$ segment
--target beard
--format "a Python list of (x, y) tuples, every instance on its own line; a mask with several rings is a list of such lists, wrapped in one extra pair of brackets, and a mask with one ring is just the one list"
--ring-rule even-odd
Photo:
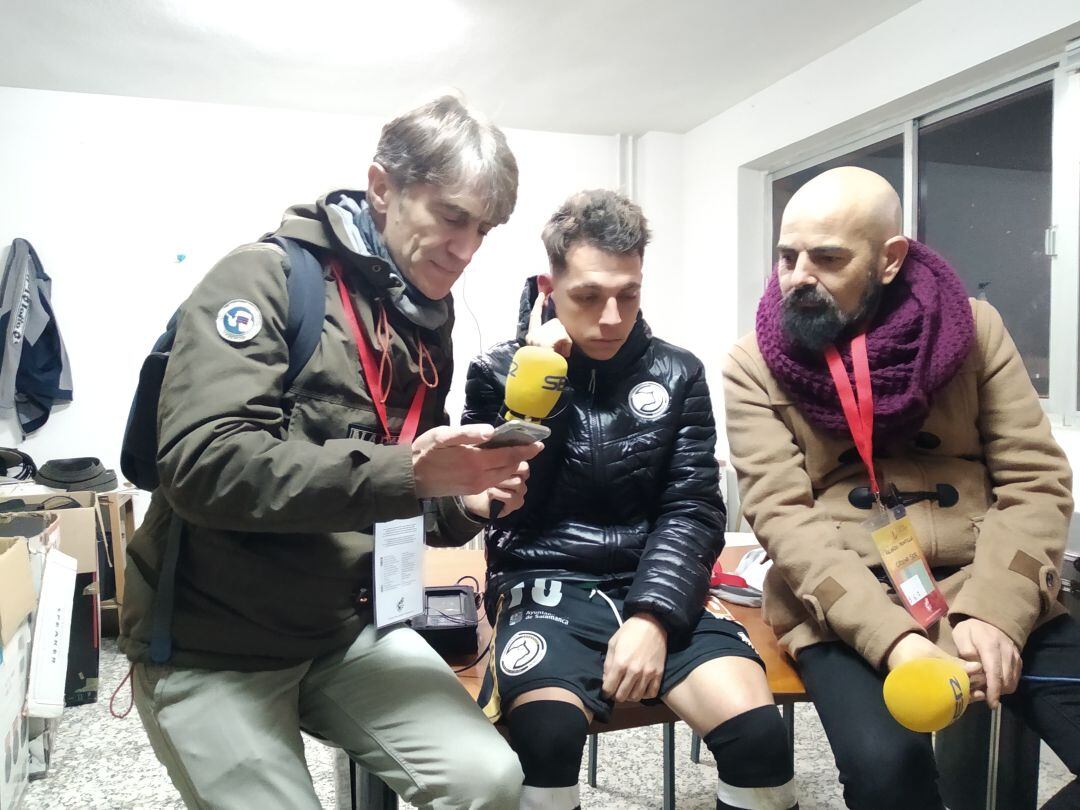
[(833, 344), (853, 325), (858, 325), (869, 319), (876, 311), (883, 295), (884, 286), (877, 277), (872, 275), (855, 311), (849, 314), (843, 313), (832, 297), (825, 291), (816, 287), (800, 287), (793, 290), (783, 299), (781, 309), (781, 324), (784, 332), (794, 343), (815, 354), (822, 353), (828, 346)]

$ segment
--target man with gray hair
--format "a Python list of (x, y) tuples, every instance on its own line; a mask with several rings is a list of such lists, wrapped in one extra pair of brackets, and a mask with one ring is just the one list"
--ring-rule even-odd
[[(501, 131), (445, 96), (391, 121), (383, 130), (364, 192), (338, 191), (287, 211), (273, 239), (240, 247), (216, 264), (181, 307), (158, 404), (157, 468), (160, 480), (144, 523), (130, 543), (120, 646), (133, 662), (134, 700), (155, 750), (188, 807), (317, 809), (321, 807), (305, 764), (301, 730), (331, 741), (414, 805), (433, 808), (503, 808), (516, 806), (522, 777), (516, 758), (434, 651), (413, 630), (373, 615), (382, 575), (373, 571), (373, 550), (389, 532), (431, 544), (460, 545), (480, 531), (494, 497), (509, 514), (522, 503), (529, 460), (542, 446), (482, 450), (492, 426), (448, 427), (444, 407), (451, 376), (453, 307), (450, 291), (491, 229), (507, 220), (516, 203), (517, 165)], [(318, 344), (298, 375), (292, 368), (288, 276), (304, 250), (318, 260), (314, 277), (325, 305)]]

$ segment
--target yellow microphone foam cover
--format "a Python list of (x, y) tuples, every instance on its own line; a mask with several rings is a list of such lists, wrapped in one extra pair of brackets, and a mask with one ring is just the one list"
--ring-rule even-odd
[(943, 729), (960, 717), (968, 705), (970, 685), (968, 676), (959, 661), (933, 657), (914, 659), (898, 666), (887, 676), (883, 689), (884, 700), (891, 714), (901, 725), (915, 732), (930, 733)]
[(505, 392), (505, 403), (512, 416), (529, 420), (540, 420), (547, 417), (555, 406), (567, 384), (567, 359), (548, 347), (525, 346), (518, 349), (513, 358), (508, 374)]

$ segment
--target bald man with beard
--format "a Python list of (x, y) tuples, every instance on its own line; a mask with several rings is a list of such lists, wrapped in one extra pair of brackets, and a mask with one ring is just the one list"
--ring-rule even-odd
[[(986, 302), (969, 299), (956, 272), (930, 248), (901, 235), (901, 202), (886, 180), (866, 170), (846, 166), (820, 175), (798, 190), (783, 214), (775, 270), (758, 308), (755, 331), (734, 345), (724, 372), (728, 436), (746, 517), (774, 563), (765, 582), (764, 616), (798, 665), (833, 749), (849, 808), (942, 808), (930, 736), (905, 730), (888, 714), (881, 693), (887, 672), (914, 658), (945, 657), (960, 661), (970, 675), (972, 700), (1014, 703), (1075, 775), (1080, 769), (1080, 683), (1035, 678), (1080, 678), (1080, 629), (1056, 600), (1072, 505), (1070, 466), (1054, 438), (1018, 352), (998, 313)], [(886, 506), (903, 503), (948, 611), (934, 622), (895, 594), (866, 522), (878, 512), (871, 483), (877, 481)], [(1080, 808), (1080, 782), (1073, 780), (1044, 808)], [(868, 468), (852, 437), (865, 429), (860, 407), (873, 414)], [(857, 371), (864, 356), (870, 384), (869, 402), (860, 399)], [(841, 390), (851, 391), (850, 422), (841, 401)]]

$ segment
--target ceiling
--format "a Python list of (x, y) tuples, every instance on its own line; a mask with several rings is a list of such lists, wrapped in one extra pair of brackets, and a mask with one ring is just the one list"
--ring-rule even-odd
[(377, 3), (355, 0), (0, 0), (0, 85), (31, 88), (390, 116), (450, 86), (461, 89), (469, 101), (507, 127), (597, 134), (687, 131), (913, 4), (915, 0), (667, 0), (548, 0), (391, 0)]

